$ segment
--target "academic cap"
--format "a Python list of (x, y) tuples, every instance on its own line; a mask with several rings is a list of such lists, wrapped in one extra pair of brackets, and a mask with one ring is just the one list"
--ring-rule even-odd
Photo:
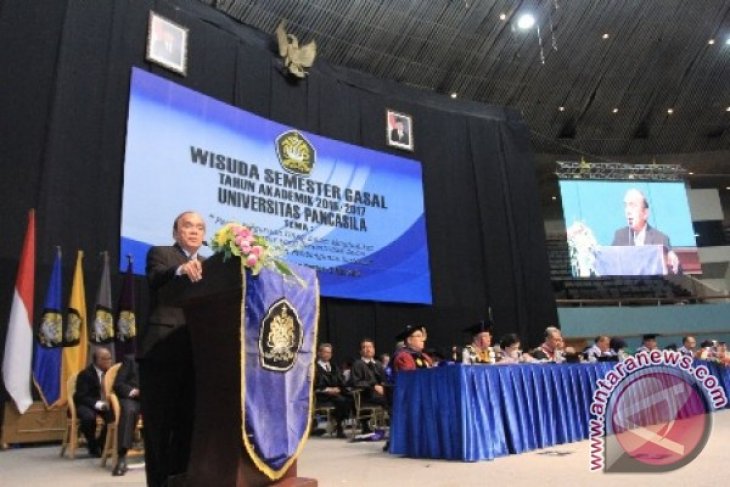
[(492, 333), (493, 322), (489, 320), (482, 320), (477, 323), (471, 326), (464, 329), (463, 331), (469, 333), (473, 336), (475, 336), (483, 332), (487, 332)]
[(659, 334), (651, 333), (647, 334), (644, 334), (642, 337), (642, 341), (652, 340), (656, 340), (657, 337), (660, 336)]
[(404, 341), (414, 333), (418, 331), (425, 333), (425, 327), (421, 325), (406, 325), (402, 331), (395, 337), (397, 340)]

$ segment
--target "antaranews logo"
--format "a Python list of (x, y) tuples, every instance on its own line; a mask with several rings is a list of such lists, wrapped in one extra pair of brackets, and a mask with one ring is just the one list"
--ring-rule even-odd
[(590, 409), (590, 470), (611, 473), (644, 472), (665, 472), (677, 469), (692, 461), (704, 448), (710, 433), (713, 410), (725, 407), (727, 399), (717, 377), (704, 365), (694, 366), (692, 358), (670, 350), (654, 350), (649, 352), (642, 352), (619, 363), (597, 382)]

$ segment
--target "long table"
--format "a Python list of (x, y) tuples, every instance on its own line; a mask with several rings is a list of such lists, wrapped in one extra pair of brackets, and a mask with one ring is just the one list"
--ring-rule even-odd
[[(493, 366), (466, 366), (459, 364), (399, 373), (393, 399), (390, 453), (417, 458), (434, 458), (467, 461), (478, 461), (586, 439), (589, 435), (589, 409), (597, 380), (603, 377), (616, 363), (598, 363), (594, 364), (536, 364)], [(706, 364), (712, 373), (718, 377), (727, 394), (730, 389), (730, 371), (714, 364)]]

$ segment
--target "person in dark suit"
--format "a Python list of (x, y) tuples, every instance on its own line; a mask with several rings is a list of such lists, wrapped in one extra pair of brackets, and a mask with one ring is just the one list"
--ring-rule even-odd
[(134, 432), (141, 407), (140, 402), (139, 375), (137, 363), (131, 355), (123, 360), (114, 382), (113, 389), (119, 400), (120, 406), (120, 416), (117, 429), (118, 442), (117, 446), (118, 452), (118, 460), (112, 472), (112, 476), (124, 476), (127, 470), (126, 453), (132, 447)]
[(338, 438), (345, 438), (342, 423), (350, 414), (353, 408), (353, 400), (346, 389), (344, 378), (337, 366), (331, 362), (332, 352), (332, 346), (328, 343), (323, 343), (319, 345), (317, 354), (318, 358), (315, 371), (315, 392), (318, 405), (331, 405), (335, 407), (336, 434)]
[[(93, 351), (93, 363), (81, 371), (77, 376), (76, 389), (73, 399), (76, 406), (77, 414), (80, 421), (80, 428), (86, 440), (89, 453), (95, 457), (101, 457), (101, 449), (104, 444), (106, 435), (106, 424), (112, 420), (112, 415), (103, 390), (103, 376), (112, 364), (112, 355), (106, 348), (100, 347)], [(96, 437), (96, 429), (97, 417), (101, 417), (105, 421), (98, 439)]]
[(173, 226), (174, 246), (154, 246), (148, 251), (146, 268), (150, 294), (150, 314), (142, 336), (139, 357), (141, 403), (144, 420), (145, 461), (148, 486), (153, 487), (172, 484), (183, 481), (189, 458), (194, 416), (194, 372), (191, 341), (183, 310), (174, 303), (187, 287), (203, 278), (202, 259), (197, 255), (205, 236), (205, 222), (199, 214), (189, 211), (181, 214), (175, 219)]
[(668, 269), (673, 273), (679, 273), (679, 258), (671, 249), (669, 238), (659, 230), (650, 226), (648, 222), (649, 214), (649, 204), (644, 194), (637, 189), (633, 188), (627, 191), (624, 197), (624, 211), (628, 226), (616, 230), (612, 245), (621, 246), (663, 245), (667, 250), (666, 261)]
[[(351, 373), (351, 385), (356, 388), (361, 389), (362, 399), (363, 403), (378, 405), (388, 409), (388, 402), (386, 396), (386, 375), (383, 367), (381, 363), (375, 359), (375, 349), (374, 342), (368, 338), (364, 338), (360, 344), (360, 358), (353, 362)], [(367, 433), (371, 431), (369, 425), (363, 423), (363, 432)]]
[(394, 128), (391, 131), (390, 136), (392, 141), (407, 145), (409, 144), (409, 136), (405, 128), (405, 123), (401, 120), (396, 120)]

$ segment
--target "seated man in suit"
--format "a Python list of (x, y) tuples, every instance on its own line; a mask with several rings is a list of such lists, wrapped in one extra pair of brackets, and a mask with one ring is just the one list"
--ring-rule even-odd
[(113, 389), (119, 400), (120, 406), (120, 416), (118, 426), (118, 442), (117, 446), (118, 452), (118, 460), (112, 472), (112, 476), (122, 476), (127, 472), (126, 454), (132, 445), (135, 428), (140, 411), (140, 395), (138, 371), (138, 367), (134, 357), (129, 356), (124, 359), (115, 379)]
[(559, 328), (550, 326), (546, 328), (544, 334), (545, 340), (540, 346), (533, 350), (531, 354), (535, 359), (540, 361), (560, 363), (562, 361), (563, 349), (563, 340), (561, 331)]
[(585, 352), (586, 359), (590, 362), (596, 362), (600, 359), (604, 359), (614, 357), (615, 353), (610, 349), (610, 337), (603, 335), (595, 338), (594, 345), (588, 348)]
[[(73, 399), (76, 406), (81, 431), (86, 439), (88, 449), (90, 454), (95, 457), (101, 457), (101, 448), (104, 444), (106, 433), (106, 424), (112, 420), (112, 415), (103, 390), (103, 376), (112, 364), (112, 355), (106, 348), (100, 347), (93, 351), (93, 362), (77, 375), (76, 389)], [(104, 422), (99, 438), (96, 438), (96, 423), (97, 416), (102, 418)]]
[(315, 371), (315, 392), (318, 405), (331, 405), (335, 407), (336, 434), (338, 438), (345, 438), (342, 423), (349, 415), (353, 407), (353, 401), (351, 396), (346, 391), (344, 378), (337, 366), (331, 362), (332, 352), (332, 345), (328, 343), (323, 343), (319, 345), (317, 353), (318, 358)]
[[(383, 367), (381, 363), (374, 359), (375, 355), (375, 348), (373, 340), (364, 337), (360, 344), (360, 358), (353, 363), (351, 371), (351, 385), (362, 390), (362, 397), (363, 403), (378, 405), (387, 408), (388, 404), (386, 396), (386, 375)], [(363, 432), (370, 432), (370, 428), (368, 424), (363, 424)]]

